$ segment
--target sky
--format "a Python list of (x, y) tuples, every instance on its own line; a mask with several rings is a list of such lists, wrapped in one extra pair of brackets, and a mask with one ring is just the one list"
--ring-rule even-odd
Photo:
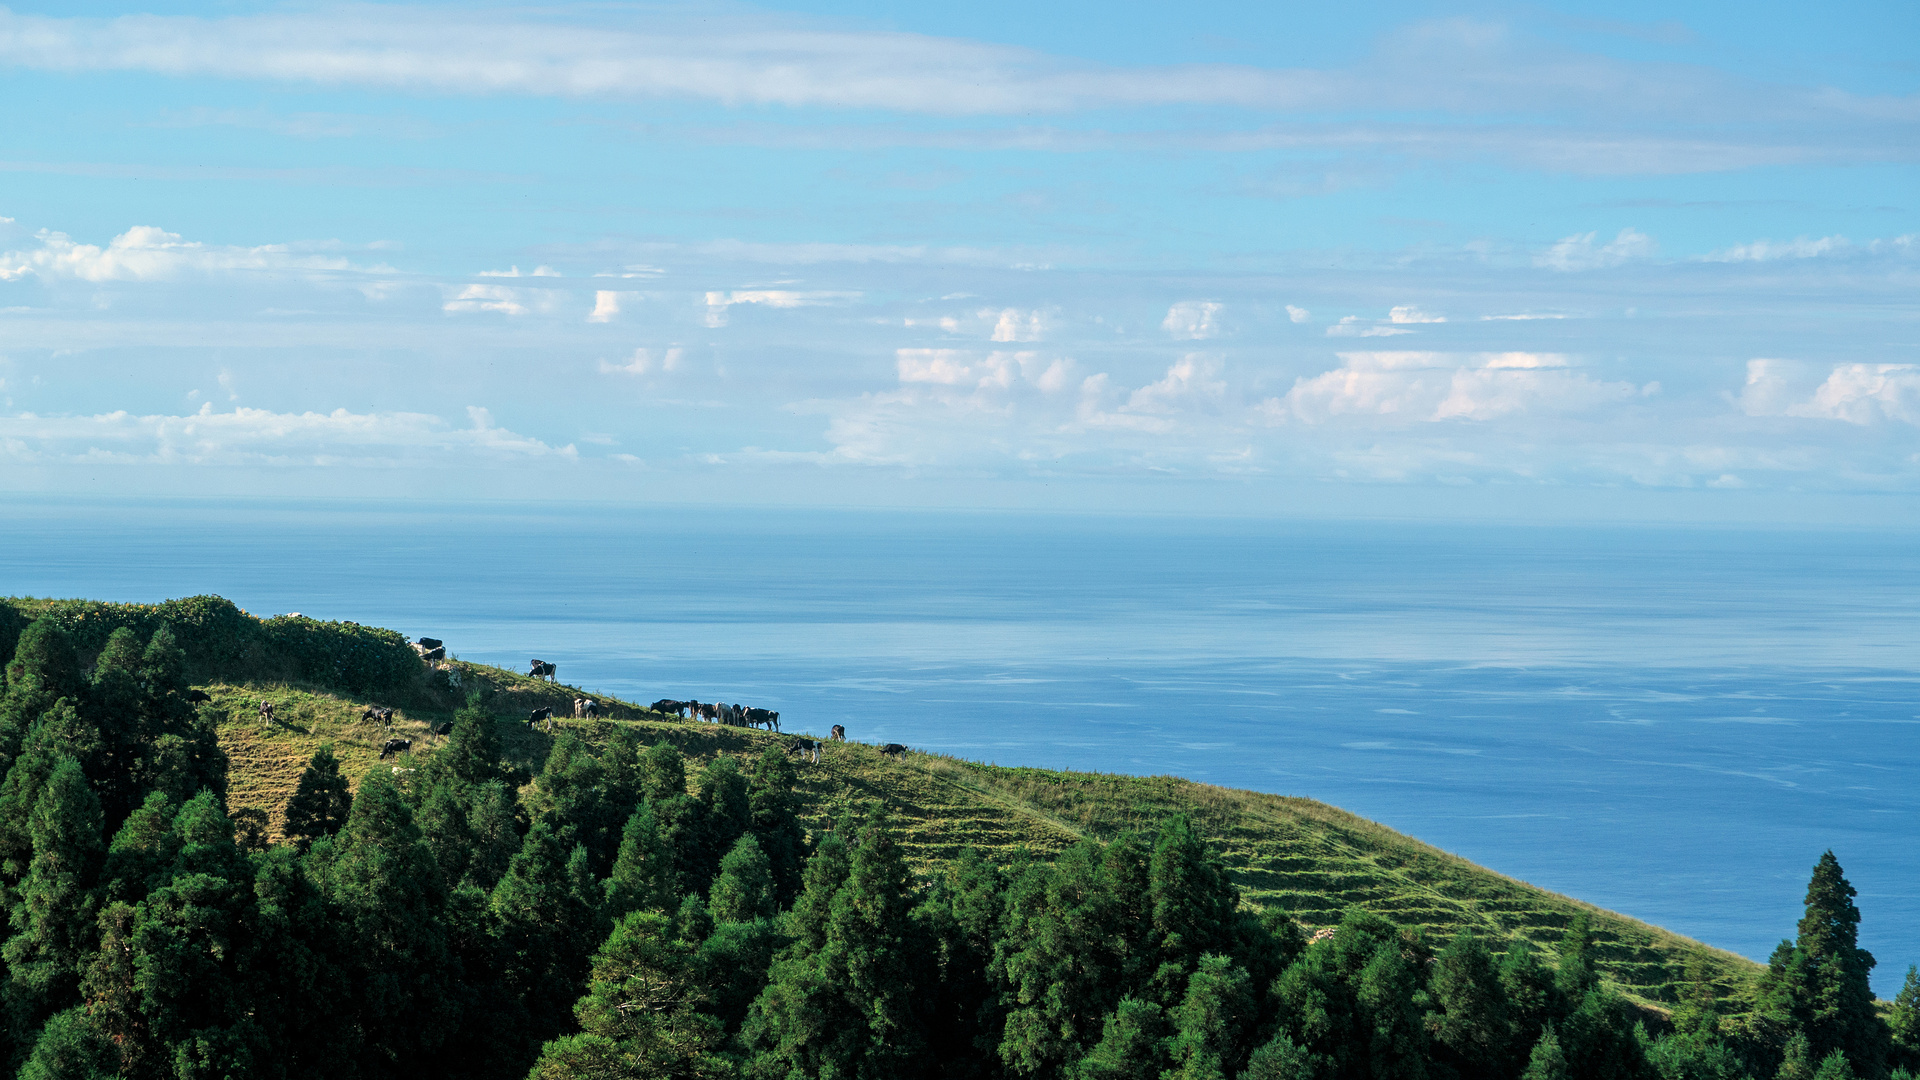
[(79, 3), (0, 9), (0, 492), (565, 500), (619, 504), (847, 505), (1272, 515), (1920, 524), (1920, 7), (1909, 3), (1008, 4), (393, 4)]

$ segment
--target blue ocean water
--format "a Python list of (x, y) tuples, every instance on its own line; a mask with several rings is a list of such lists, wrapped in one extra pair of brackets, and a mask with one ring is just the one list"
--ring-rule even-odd
[(1906, 534), (1463, 526), (894, 513), (147, 502), (94, 503), (9, 497), (0, 507), (0, 593), (147, 601), (217, 591), (258, 615), (294, 611), (442, 637), (459, 657), (520, 667), (533, 655), (558, 663), (562, 679), (642, 701), (670, 695), (778, 708), (789, 731), (845, 724), (851, 736), (1009, 763), (1186, 777), (1328, 801), (1512, 875), (1761, 959), (1794, 928), (1813, 861), (1832, 847), (1860, 893), (1863, 943), (1880, 959), (1875, 988), (1891, 996), (1920, 946), (1920, 547)]

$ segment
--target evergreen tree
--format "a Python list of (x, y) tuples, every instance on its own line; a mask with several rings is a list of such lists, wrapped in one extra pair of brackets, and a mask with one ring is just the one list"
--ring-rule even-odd
[(1810, 1042), (1805, 1032), (1797, 1032), (1785, 1042), (1779, 1069), (1775, 1074), (1775, 1080), (1814, 1080), (1815, 1070)]
[(701, 982), (694, 948), (681, 940), (667, 917), (639, 910), (624, 917), (593, 958), (586, 991), (573, 1008), (582, 1033), (547, 1042), (528, 1080), (597, 1080), (628, 1077), (667, 1080), (706, 1080), (734, 1075), (730, 1064), (720, 1053), (726, 1035), (719, 1022), (703, 1011), (708, 994)]
[(1810, 1044), (1810, 1058), (1824, 1061), (1836, 1050), (1877, 1076), (1887, 1052), (1885, 1029), (1876, 1014), (1868, 975), (1876, 962), (1870, 953), (1856, 945), (1860, 914), (1852, 899), (1856, 895), (1831, 850), (1820, 857), (1809, 884), (1804, 917), (1800, 920), (1796, 949), (1804, 958), (1804, 997), (1797, 1008)]
[(1313, 1080), (1321, 1074), (1320, 1065), (1308, 1051), (1294, 1042), (1286, 1033), (1282, 1032), (1252, 1054), (1247, 1067), (1239, 1080)]
[(448, 767), (457, 778), (469, 785), (481, 785), (506, 779), (506, 770), (503, 766), (501, 745), (493, 716), (482, 706), (480, 693), (476, 690), (456, 713), (444, 752)]
[(805, 857), (805, 833), (799, 821), (796, 789), (798, 777), (790, 757), (781, 747), (769, 746), (756, 763), (749, 784), (751, 827), (769, 861), (777, 906), (785, 908), (799, 892)]
[(1555, 972), (1542, 965), (1535, 950), (1525, 938), (1516, 937), (1509, 942), (1506, 954), (1502, 957), (1498, 976), (1502, 995), (1506, 1003), (1510, 1022), (1508, 1042), (1515, 1051), (1512, 1068), (1515, 1073), (1524, 1068), (1531, 1050), (1540, 1040), (1553, 1016), (1562, 1014), (1555, 982)]
[(649, 748), (642, 761), (641, 768), (642, 797), (656, 801), (688, 794), (684, 758), (673, 744), (662, 740)]
[(12, 935), (3, 946), (7, 969), (5, 996), (17, 1037), (30, 1042), (32, 1033), (57, 1007), (71, 1000), (78, 986), (80, 965), (98, 941), (96, 898), (91, 891), (104, 857), (100, 806), (76, 761), (64, 757), (52, 772), (37, 801), (31, 819), (33, 858), (10, 917)]
[(1005, 908), (1004, 878), (998, 869), (971, 846), (947, 865), (945, 876), (937, 878), (914, 914), (924, 940), (931, 942), (937, 971), (936, 990), (926, 1005), (930, 1058), (941, 1063), (942, 1074), (954, 1080), (992, 1076), (1005, 1008), (990, 970)]
[(849, 862), (845, 879), (828, 902), (824, 935), (816, 948), (806, 937), (793, 943), (775, 963), (766, 989), (753, 1004), (742, 1038), (755, 1052), (754, 1071), (773, 1075), (872, 1077), (924, 1075), (928, 1065), (923, 1056), (926, 1035), (914, 1005), (926, 988), (925, 951), (912, 934), (910, 877), (884, 818), (876, 818), (865, 827)]
[(1164, 1076), (1204, 1075), (1192, 1071), (1191, 1064), (1181, 1072), (1167, 1072), (1166, 1033), (1168, 1026), (1165, 1014), (1156, 1003), (1126, 997), (1105, 1020), (1099, 1043), (1068, 1072), (1072, 1080), (1160, 1080)]
[(634, 911), (643, 910), (664, 911), (669, 904), (674, 880), (672, 861), (662, 842), (651, 802), (644, 802), (629, 818), (623, 831), (619, 852), (611, 874), (604, 885), (605, 911), (609, 918), (617, 920)]
[(1175, 817), (1166, 823), (1157, 837), (1151, 858), (1149, 883), (1152, 925), (1159, 956), (1153, 982), (1163, 1004), (1171, 1006), (1184, 994), (1186, 978), (1206, 952), (1226, 952), (1233, 946), (1230, 936), (1239, 896), (1224, 869), (1184, 817)]
[(323, 744), (313, 755), (298, 781), (295, 792), (286, 804), (284, 833), (304, 850), (316, 839), (338, 833), (350, 820), (353, 801), (346, 778), (341, 773), (331, 744)]
[(1522, 1074), (1522, 1080), (1572, 1080), (1573, 1076), (1555, 1031), (1548, 1026), (1531, 1051), (1526, 1069)]
[[(447, 903), (447, 889), (403, 795), (394, 787), (389, 769), (377, 764), (363, 776), (345, 827), (334, 837), (316, 842), (312, 849), (315, 877), (354, 946), (345, 958), (350, 1011), (340, 1017), (339, 1033), (349, 1053), (363, 1061), (385, 1060), (398, 1072), (430, 1057), (445, 1036), (451, 1000), (447, 987), (449, 960), (445, 925), (438, 916)], [(404, 1028), (393, 1025), (393, 1016), (411, 1020)]]
[(1843, 1051), (1836, 1049), (1824, 1058), (1819, 1068), (1814, 1074), (1814, 1080), (1856, 1080), (1856, 1075)]
[(1188, 980), (1184, 999), (1169, 1015), (1175, 1031), (1167, 1047), (1174, 1066), (1167, 1075), (1168, 1080), (1224, 1080), (1238, 1073), (1246, 1052), (1245, 1041), (1253, 1021), (1253, 998), (1247, 973), (1224, 955), (1210, 954), (1202, 957), (1197, 969)]
[(731, 756), (718, 756), (702, 769), (697, 785), (697, 795), (704, 829), (702, 857), (695, 877), (688, 882), (690, 888), (704, 889), (705, 884), (718, 870), (720, 861), (740, 837), (749, 831), (752, 821), (747, 782)]
[(88, 683), (70, 638), (53, 617), (43, 617), (34, 621), (22, 632), (6, 671), (6, 691), (0, 698), (0, 770), (11, 766), (19, 753), (31, 724), (63, 697), (78, 703)]
[(1564, 931), (1557, 948), (1556, 988), (1565, 1001), (1577, 1004), (1598, 984), (1599, 976), (1593, 965), (1592, 950), (1595, 936), (1588, 916), (1585, 911), (1576, 911)]
[(94, 1025), (85, 1008), (76, 1007), (54, 1015), (39, 1032), (29, 1057), (19, 1073), (20, 1080), (116, 1080), (124, 1076), (120, 1054), (112, 1041)]
[(1442, 1057), (1463, 1074), (1509, 1060), (1510, 1020), (1500, 975), (1489, 952), (1470, 929), (1462, 929), (1438, 955), (1431, 977), (1430, 992), (1436, 1010), (1427, 1020)]
[(708, 909), (716, 922), (744, 922), (770, 917), (775, 911), (770, 862), (753, 836), (746, 835), (739, 838), (722, 861), (719, 874), (710, 890)]
[(1910, 1069), (1920, 1067), (1920, 968), (1910, 965), (1901, 990), (1896, 995), (1889, 1016), (1889, 1023), (1893, 1046), (1893, 1059), (1898, 1066)]
[(1367, 1055), (1372, 1076), (1378, 1080), (1424, 1080), (1428, 1044), (1416, 995), (1419, 990), (1419, 974), (1401, 941), (1381, 941), (1360, 973), (1355, 990), (1360, 1022), (1367, 1035)]
[(536, 822), (493, 893), (490, 906), (501, 923), (501, 941), (509, 985), (526, 1000), (538, 1031), (556, 1031), (563, 1022), (567, 1003), (576, 998), (587, 971), (592, 945), (606, 931), (600, 920), (598, 891), (588, 870), (585, 847), (577, 844), (567, 850), (544, 821)]

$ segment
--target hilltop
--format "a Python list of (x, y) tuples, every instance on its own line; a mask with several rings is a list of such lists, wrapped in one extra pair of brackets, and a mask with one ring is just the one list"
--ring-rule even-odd
[[(891, 760), (869, 745), (830, 743), (820, 763), (799, 765), (800, 817), (811, 830), (825, 830), (843, 808), (879, 803), (890, 809), (908, 864), (929, 874), (970, 846), (1004, 865), (1023, 850), (1047, 857), (1086, 837), (1109, 840), (1183, 814), (1223, 861), (1247, 904), (1286, 912), (1309, 932), (1337, 925), (1345, 911), (1357, 906), (1440, 939), (1469, 926), (1499, 949), (1518, 937), (1548, 948), (1579, 912), (1595, 927), (1595, 963), (1608, 982), (1646, 1006), (1671, 1007), (1690, 978), (1708, 977), (1722, 998), (1742, 999), (1761, 966), (1640, 921), (1526, 884), (1334, 807), (1308, 799), (1221, 788), (1167, 776), (1144, 777), (996, 766), (918, 751)], [(38, 616), (55, 615), (82, 648), (98, 650), (117, 625), (149, 633), (162, 622), (176, 627), (230, 763), (228, 804), (262, 811), (278, 840), (288, 798), (315, 749), (331, 743), (346, 775), (357, 779), (376, 762), (389, 735), (412, 739), (416, 754), (437, 745), (429, 729), (450, 719), (468, 694), (479, 691), (523, 784), (539, 771), (557, 734), (567, 730), (598, 746), (624, 726), (648, 743), (670, 742), (687, 756), (690, 771), (722, 754), (747, 759), (794, 736), (669, 718), (633, 703), (463, 660), (423, 663), (397, 632), (290, 616), (258, 620), (220, 599), (202, 597), (153, 606), (19, 599), (0, 602), (0, 649), (9, 656), (21, 627)], [(520, 720), (542, 705), (555, 707), (555, 732), (529, 730)], [(370, 703), (397, 709), (391, 731), (360, 716)], [(590, 697), (601, 705), (601, 719), (571, 719), (573, 699)], [(258, 717), (262, 699), (275, 705), (271, 724)], [(391, 763), (409, 769), (411, 753)]]

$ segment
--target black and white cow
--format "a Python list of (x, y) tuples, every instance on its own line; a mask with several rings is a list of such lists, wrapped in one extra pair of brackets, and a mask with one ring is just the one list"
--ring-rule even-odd
[(813, 763), (818, 764), (824, 746), (822, 742), (817, 740), (801, 738), (794, 741), (789, 748), (789, 754), (798, 753), (804, 758), (808, 758)]
[(434, 726), (430, 729), (430, 733), (436, 736), (444, 737), (450, 735), (454, 725), (452, 721), (446, 721)]
[(836, 724), (831, 726), (830, 737), (831, 741), (845, 741), (845, 729), (843, 725)]
[(880, 753), (892, 757), (897, 757), (907, 752), (908, 748), (902, 744), (894, 743), (888, 743), (878, 748)]
[(545, 679), (550, 682), (557, 681), (555, 664), (536, 659), (532, 659), (528, 676), (538, 679)]
[(428, 650), (443, 648), (445, 643), (441, 640), (423, 636), (417, 639), (415, 643), (418, 647)]
[(531, 731), (539, 721), (546, 720), (551, 729), (552, 707), (541, 707), (531, 711), (530, 715), (526, 722), (526, 727)]
[(745, 711), (747, 723), (751, 726), (765, 725), (771, 731), (778, 732), (778, 712), (771, 711), (759, 708), (750, 708)]
[(649, 706), (650, 710), (659, 713), (678, 716), (685, 707), (685, 703), (671, 699), (660, 699)]
[(409, 752), (411, 745), (410, 739), (391, 738), (386, 742), (380, 757), (385, 759), (399, 753)]

